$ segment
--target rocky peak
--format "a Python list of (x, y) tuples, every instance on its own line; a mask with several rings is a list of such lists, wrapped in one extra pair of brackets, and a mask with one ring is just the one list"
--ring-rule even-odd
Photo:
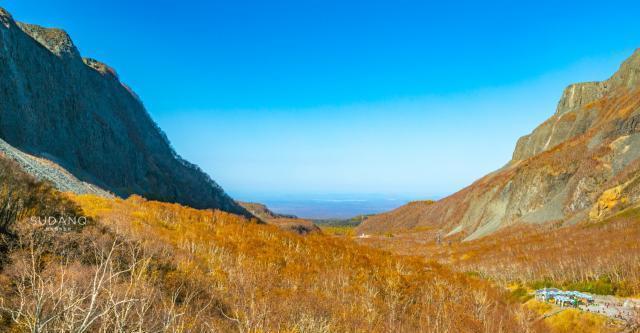
[[(164, 134), (155, 123), (134, 92), (118, 80), (114, 70), (95, 59), (83, 59), (68, 34), (63, 30), (46, 28), (36, 25), (15, 22), (5, 10), (0, 9), (0, 100), (0, 136), (8, 145), (35, 158), (49, 160), (62, 168), (82, 182), (94, 185), (122, 197), (138, 194), (153, 200), (174, 202), (202, 209), (212, 208), (250, 216), (246, 210), (236, 203), (205, 173), (196, 166), (185, 161), (173, 150)], [(60, 189), (66, 189), (63, 181), (58, 183)]]
[(10, 13), (5, 10), (4, 8), (0, 7), (0, 22), (5, 28), (9, 28), (14, 21)]
[(556, 112), (552, 117), (538, 127), (530, 134), (522, 137), (518, 142), (511, 162), (525, 159), (552, 148), (570, 139), (582, 134), (597, 121), (597, 115), (593, 110), (585, 106), (600, 99), (626, 93), (630, 90), (640, 88), (640, 49), (638, 49), (620, 66), (619, 70), (606, 81), (578, 83), (570, 85), (565, 89), (558, 104)]
[(111, 75), (116, 78), (118, 78), (117, 72), (111, 67), (95, 59), (91, 58), (82, 58), (82, 60), (85, 64), (86, 65), (104, 75)]
[(632, 56), (625, 60), (618, 71), (608, 80), (612, 86), (620, 87), (624, 88), (629, 89), (637, 88), (640, 84), (640, 48), (636, 49)]
[(556, 115), (561, 115), (565, 113), (573, 111), (594, 101), (600, 98), (602, 98), (607, 91), (607, 84), (602, 82), (587, 82), (583, 83), (572, 84), (565, 89), (557, 107)]
[(464, 189), (431, 205), (423, 207), (403, 206), (393, 214), (382, 214), (364, 221), (357, 231), (383, 232), (423, 227), (439, 227), (450, 235), (460, 232), (466, 240), (476, 239), (507, 226), (524, 223), (530, 224), (556, 222), (571, 224), (590, 219), (601, 219), (640, 202), (640, 132), (638, 128), (640, 109), (640, 48), (622, 64), (617, 72), (606, 81), (574, 84), (564, 90), (555, 114), (540, 125), (530, 134), (519, 139), (511, 162), (508, 166), (486, 176)]
[(64, 30), (55, 28), (47, 28), (37, 25), (18, 22), (18, 26), (27, 34), (46, 48), (59, 57), (63, 58), (68, 57), (75, 58), (79, 57), (79, 52), (75, 46), (70, 36)]
[(640, 84), (640, 49), (637, 49), (620, 67), (618, 71), (608, 80), (601, 82), (589, 82), (573, 84), (567, 87), (564, 91), (557, 108), (556, 115), (559, 115), (576, 110), (594, 101), (603, 97), (607, 92), (616, 90), (621, 88), (628, 89), (637, 88)]

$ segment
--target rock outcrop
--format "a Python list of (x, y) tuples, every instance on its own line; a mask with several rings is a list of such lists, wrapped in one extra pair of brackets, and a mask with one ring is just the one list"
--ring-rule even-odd
[(31, 156), (49, 160), (69, 172), (81, 182), (102, 188), (119, 196), (138, 194), (150, 199), (184, 204), (196, 208), (213, 208), (248, 215), (247, 211), (236, 203), (207, 175), (194, 165), (187, 162), (176, 154), (163, 133), (152, 120), (138, 97), (118, 79), (116, 72), (108, 66), (93, 59), (83, 58), (67, 33), (62, 30), (15, 22), (9, 13), (0, 8), (0, 137), (9, 145)]
[(51, 182), (57, 190), (64, 192), (72, 192), (78, 194), (92, 194), (110, 198), (114, 195), (96, 186), (79, 180), (68, 171), (56, 164), (48, 160), (27, 154), (7, 144), (4, 140), (0, 139), (0, 157), (12, 160), (26, 172), (38, 180)]
[[(637, 50), (610, 79), (603, 82), (592, 82), (571, 85), (564, 91), (555, 114), (529, 134), (518, 140), (512, 159), (505, 167), (480, 179), (468, 187), (431, 205), (423, 205), (412, 208), (402, 206), (398, 211), (369, 218), (359, 228), (359, 232), (382, 232), (428, 226), (438, 228), (445, 234), (457, 234), (468, 240), (484, 236), (505, 226), (521, 223), (543, 223), (553, 221), (565, 223), (575, 223), (585, 220), (602, 218), (640, 200), (640, 50)], [(400, 213), (408, 218), (396, 219)], [(410, 214), (406, 210), (416, 210)]]

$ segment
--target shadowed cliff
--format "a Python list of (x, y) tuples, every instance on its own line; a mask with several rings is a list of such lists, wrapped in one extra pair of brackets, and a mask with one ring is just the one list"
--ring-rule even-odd
[(164, 134), (152, 120), (138, 97), (127, 86), (120, 82), (116, 73), (112, 68), (93, 59), (82, 58), (69, 36), (62, 30), (15, 22), (9, 13), (0, 7), (0, 137), (10, 145), (26, 153), (57, 163), (81, 181), (95, 185), (123, 197), (138, 194), (150, 199), (184, 204), (197, 208), (214, 208), (247, 215), (247, 211), (237, 204), (207, 175), (196, 166), (184, 160), (175, 153)]

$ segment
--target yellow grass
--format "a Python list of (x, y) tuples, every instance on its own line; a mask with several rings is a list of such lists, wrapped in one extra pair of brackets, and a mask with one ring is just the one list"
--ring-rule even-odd
[(541, 302), (534, 299), (532, 299), (525, 303), (525, 306), (539, 315), (543, 315), (549, 312), (554, 309), (554, 306), (550, 304), (545, 302)]
[[(518, 303), (507, 301), (505, 293), (478, 279), (453, 272), (441, 266), (418, 258), (400, 257), (359, 245), (349, 239), (318, 234), (302, 236), (280, 230), (273, 226), (256, 224), (241, 217), (218, 211), (192, 209), (178, 205), (148, 201), (136, 196), (126, 200), (112, 200), (91, 196), (74, 196), (85, 212), (101, 224), (128, 238), (141, 243), (149, 251), (168, 254), (175, 263), (178, 271), (165, 276), (174, 278), (178, 276), (205, 287), (209, 298), (222, 301), (225, 315), (231, 317), (230, 323), (245, 331), (266, 331), (406, 332), (437, 331), (458, 332), (518, 332), (532, 329), (526, 320), (518, 320), (528, 316)], [(203, 311), (200, 317), (220, 316), (220, 309)], [(333, 231), (350, 232), (348, 228)]]
[[(594, 333), (617, 332), (620, 328), (617, 323), (612, 322), (608, 317), (601, 315), (583, 311), (572, 308), (563, 309), (549, 303), (539, 301), (532, 299), (525, 303), (526, 307), (540, 316), (540, 318), (545, 315), (551, 315), (543, 320), (550, 330), (550, 333), (567, 333), (571, 332), (590, 333)], [(552, 314), (559, 310), (556, 314)]]
[(568, 333), (572, 332), (593, 333), (614, 332), (618, 331), (616, 327), (611, 327), (606, 323), (610, 320), (605, 316), (582, 311), (577, 309), (566, 309), (559, 313), (546, 319), (545, 318), (545, 323), (551, 328), (553, 333)]
[(340, 236), (351, 237), (355, 236), (355, 227), (351, 226), (320, 226), (321, 230), (326, 234), (329, 235)]

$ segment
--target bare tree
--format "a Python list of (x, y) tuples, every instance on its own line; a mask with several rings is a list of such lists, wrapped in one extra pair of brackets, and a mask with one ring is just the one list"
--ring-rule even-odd
[(140, 251), (135, 248), (127, 249), (131, 256), (127, 263), (115, 262), (114, 253), (124, 244), (119, 240), (114, 240), (105, 250), (94, 243), (96, 264), (88, 273), (88, 281), (83, 281), (82, 276), (70, 280), (69, 275), (73, 270), (68, 261), (56, 266), (44, 263), (44, 253), (33, 236), (27, 236), (25, 255), (20, 258), (16, 268), (15, 281), (15, 294), (11, 305), (3, 298), (0, 304), (0, 310), (8, 314), (12, 321), (17, 325), (35, 333), (47, 331), (63, 331), (81, 333), (91, 330), (105, 331), (107, 327), (113, 332), (130, 331), (131, 322), (137, 323), (138, 328), (143, 328), (145, 315), (149, 308), (150, 298), (140, 293), (144, 288), (144, 275), (148, 260), (140, 257)]

